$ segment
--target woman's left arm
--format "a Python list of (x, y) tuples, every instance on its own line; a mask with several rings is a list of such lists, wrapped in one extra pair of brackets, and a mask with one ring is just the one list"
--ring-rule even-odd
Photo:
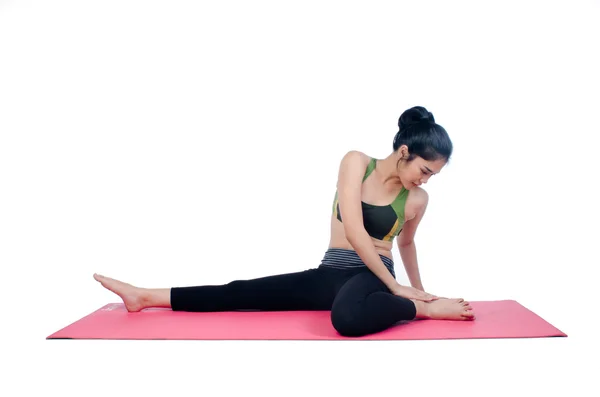
[(419, 188), (419, 194), (415, 198), (414, 217), (406, 221), (401, 232), (396, 240), (403, 264), (412, 287), (424, 291), (420, 275), (414, 238), (419, 224), (424, 216), (428, 202), (428, 193), (424, 190)]

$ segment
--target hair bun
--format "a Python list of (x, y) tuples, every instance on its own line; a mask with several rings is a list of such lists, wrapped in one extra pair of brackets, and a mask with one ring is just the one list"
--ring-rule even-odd
[(415, 106), (403, 112), (399, 119), (398, 124), (400, 131), (404, 130), (415, 124), (423, 122), (435, 123), (434, 115), (424, 107), (420, 106)]

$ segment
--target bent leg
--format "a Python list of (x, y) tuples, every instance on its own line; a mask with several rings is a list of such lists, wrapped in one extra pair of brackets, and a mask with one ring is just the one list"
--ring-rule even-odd
[(409, 299), (393, 295), (385, 285), (376, 275), (369, 271), (365, 271), (356, 275), (346, 282), (337, 295), (332, 306), (331, 317), (333, 327), (343, 336), (361, 336), (382, 331), (403, 320), (414, 320), (417, 314), (415, 303)]
[(210, 285), (172, 288), (170, 297), (172, 310), (180, 311), (205, 312), (247, 310), (270, 311), (317, 310), (330, 310), (335, 296), (335, 292), (331, 278), (318, 269), (310, 269), (305, 271), (264, 277), (248, 280), (236, 280), (223, 285)]

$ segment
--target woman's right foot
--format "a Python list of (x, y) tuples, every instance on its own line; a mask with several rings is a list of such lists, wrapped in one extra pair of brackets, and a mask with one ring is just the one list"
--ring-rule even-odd
[(429, 302), (425, 302), (419, 301), (415, 302), (417, 309), (417, 318), (426, 318), (440, 320), (474, 320), (474, 314), (471, 305), (462, 299), (439, 299)]
[(129, 312), (137, 312), (145, 308), (144, 302), (145, 302), (143, 291), (143, 289), (135, 287), (129, 284), (110, 278), (98, 274), (94, 274), (94, 279), (102, 284), (104, 287), (118, 295), (123, 301), (126, 307)]

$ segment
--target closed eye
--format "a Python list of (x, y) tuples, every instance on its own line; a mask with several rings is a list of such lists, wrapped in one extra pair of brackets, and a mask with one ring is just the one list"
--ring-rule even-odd
[[(435, 173), (427, 167), (425, 165), (425, 169), (432, 175), (435, 175)], [(425, 170), (424, 172), (422, 168), (422, 172), (425, 173)]]

